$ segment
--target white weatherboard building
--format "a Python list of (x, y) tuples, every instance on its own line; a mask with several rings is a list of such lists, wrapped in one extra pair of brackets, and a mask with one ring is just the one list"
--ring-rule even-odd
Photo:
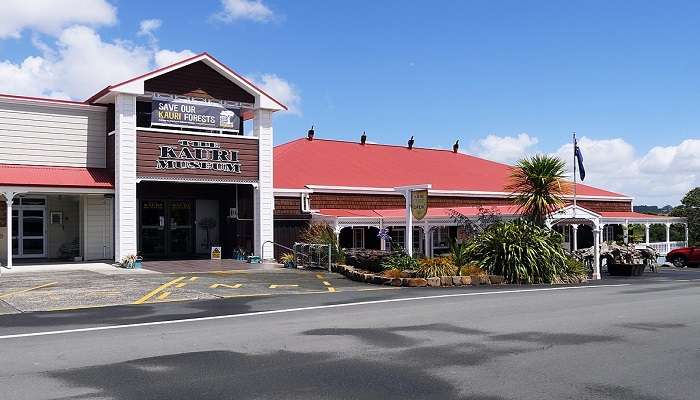
[[(146, 258), (190, 258), (207, 255), (212, 246), (222, 246), (224, 254), (262, 254), (264, 242), (273, 241), (273, 137), (272, 114), (286, 107), (208, 54), (203, 53), (177, 63), (107, 87), (83, 102), (5, 95), (0, 96), (0, 193), (5, 200), (0, 217), (0, 259), (9, 266), (16, 260), (119, 260), (138, 253)], [(266, 244), (268, 254), (272, 254), (271, 244)]]

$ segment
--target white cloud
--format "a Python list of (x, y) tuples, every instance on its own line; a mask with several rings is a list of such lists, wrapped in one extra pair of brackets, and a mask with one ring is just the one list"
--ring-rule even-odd
[(16, 63), (9, 60), (0, 60), (0, 93), (79, 99), (84, 99), (110, 84), (124, 80), (161, 66), (195, 55), (192, 51), (187, 49), (179, 51), (158, 48), (153, 46), (143, 46), (126, 41), (118, 40), (110, 42), (105, 41), (91, 28), (84, 26), (72, 26), (61, 31), (52, 47), (36, 39), (32, 42), (40, 53), (26, 58)]
[(298, 90), (294, 85), (275, 74), (263, 74), (246, 77), (250, 80), (257, 86), (268, 94), (288, 107), (288, 112), (297, 115), (301, 115), (301, 110), (300, 106), (301, 98)]
[(197, 54), (188, 49), (180, 51), (174, 51), (165, 49), (163, 50), (159, 50), (155, 52), (154, 57), (155, 64), (157, 68), (160, 68), (194, 56)]
[[(586, 171), (586, 184), (629, 195), (635, 197), (635, 204), (677, 205), (684, 194), (691, 189), (700, 185), (700, 139), (686, 139), (676, 146), (654, 147), (641, 156), (637, 154), (633, 145), (620, 138), (599, 140), (582, 137), (578, 142), (583, 154)], [(573, 171), (573, 151), (572, 144), (567, 144), (560, 147), (555, 153), (567, 162), (569, 171)]]
[(258, 22), (266, 22), (271, 20), (274, 18), (274, 14), (272, 10), (260, 0), (221, 0), (223, 10), (213, 16), (214, 17), (225, 22), (232, 22), (236, 20), (250, 20)]
[(116, 8), (104, 0), (46, 0), (42, 1), (22, 0), (2, 0), (2, 7), (4, 11), (0, 13), (0, 38), (19, 38), (23, 30), (28, 29), (56, 36), (66, 27), (75, 24), (79, 24), (91, 26), (112, 25), (117, 21)]
[(141, 21), (139, 25), (139, 30), (137, 33), (138, 36), (143, 36), (147, 37), (150, 42), (152, 46), (157, 47), (157, 39), (155, 35), (155, 31), (161, 27), (162, 23), (161, 19), (147, 19)]
[(499, 136), (491, 134), (477, 141), (476, 147), (474, 145), (471, 151), (480, 157), (495, 161), (507, 163), (511, 163), (534, 151), (534, 146), (538, 143), (538, 139), (525, 133), (521, 133), (516, 136)]

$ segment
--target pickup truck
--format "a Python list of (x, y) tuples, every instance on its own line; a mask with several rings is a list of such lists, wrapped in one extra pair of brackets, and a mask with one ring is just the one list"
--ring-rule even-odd
[(666, 256), (666, 261), (672, 263), (675, 267), (680, 268), (687, 266), (700, 266), (700, 247), (684, 247), (670, 251)]

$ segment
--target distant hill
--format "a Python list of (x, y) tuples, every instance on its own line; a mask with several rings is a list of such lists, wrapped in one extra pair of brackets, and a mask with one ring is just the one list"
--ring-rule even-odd
[(656, 206), (643, 205), (633, 206), (633, 210), (636, 212), (651, 214), (668, 214), (673, 210), (673, 206), (667, 205), (662, 207)]

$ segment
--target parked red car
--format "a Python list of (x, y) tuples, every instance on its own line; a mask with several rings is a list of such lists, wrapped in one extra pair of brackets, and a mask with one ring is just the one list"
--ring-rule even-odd
[(687, 266), (700, 266), (700, 247), (684, 247), (670, 251), (666, 256), (666, 261), (670, 262), (676, 267), (681, 268)]

